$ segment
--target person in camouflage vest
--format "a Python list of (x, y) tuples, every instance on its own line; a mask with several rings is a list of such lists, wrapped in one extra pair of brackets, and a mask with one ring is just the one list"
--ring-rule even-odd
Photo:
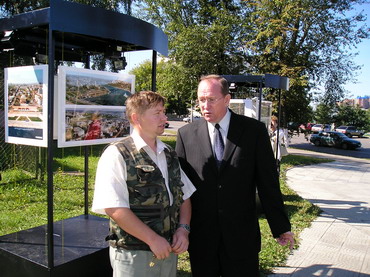
[(196, 189), (181, 169), (176, 152), (168, 145), (159, 140), (158, 136), (164, 132), (164, 126), (167, 119), (164, 106), (165, 99), (157, 93), (149, 91), (144, 91), (131, 95), (126, 102), (126, 115), (133, 127), (133, 133), (129, 136), (108, 146), (103, 153), (99, 161), (96, 176), (94, 196), (92, 211), (110, 216), (110, 232), (107, 238), (110, 245), (110, 256), (114, 277), (176, 277), (177, 255), (187, 251), (190, 228), (191, 209), (190, 196)]

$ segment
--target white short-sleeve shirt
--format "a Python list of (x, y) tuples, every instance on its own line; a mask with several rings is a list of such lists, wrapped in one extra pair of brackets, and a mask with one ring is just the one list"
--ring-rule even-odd
[[(92, 207), (92, 211), (101, 214), (105, 214), (105, 208), (113, 208), (122, 207), (129, 208), (129, 197), (126, 180), (127, 180), (127, 173), (126, 164), (121, 154), (116, 146), (109, 146), (103, 153), (99, 160), (96, 174), (94, 195)], [(156, 153), (148, 146), (135, 130), (131, 133), (135, 146), (139, 151), (142, 147), (147, 152), (149, 156), (156, 164), (161, 171), (165, 181), (170, 198), (170, 203), (172, 206), (173, 197), (169, 190), (168, 179), (168, 174), (167, 163), (164, 151), (165, 144), (157, 138), (157, 149)], [(181, 180), (184, 185), (182, 188), (184, 200), (188, 199), (196, 189), (184, 172), (181, 170)]]

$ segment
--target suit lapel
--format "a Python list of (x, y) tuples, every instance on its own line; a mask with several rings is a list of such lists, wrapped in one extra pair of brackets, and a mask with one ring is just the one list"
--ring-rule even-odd
[(209, 135), (209, 132), (206, 119), (201, 123), (200, 123), (199, 127), (196, 131), (194, 143), (199, 143), (200, 148), (203, 154), (206, 159), (210, 159), (212, 161), (215, 172), (217, 175), (218, 169), (219, 171), (216, 160), (214, 156), (212, 147)]
[(230, 121), (229, 128), (226, 140), (225, 150), (222, 163), (221, 162), (220, 173), (228, 163), (236, 147), (236, 143), (240, 140), (243, 130), (241, 124), (238, 124), (238, 120), (234, 113), (232, 111)]
[(211, 156), (213, 156), (213, 154), (211, 142), (209, 137), (209, 133), (207, 123), (208, 122), (204, 120), (196, 131), (197, 133), (196, 135), (197, 139), (193, 142), (195, 143), (199, 143), (200, 145), (201, 150), (207, 158)]

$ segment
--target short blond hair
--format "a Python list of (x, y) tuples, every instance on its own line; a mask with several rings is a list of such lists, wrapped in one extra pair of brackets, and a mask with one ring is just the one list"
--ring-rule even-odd
[(126, 101), (126, 116), (130, 123), (133, 123), (131, 119), (131, 115), (134, 113), (142, 114), (147, 110), (160, 104), (164, 105), (165, 103), (165, 98), (158, 93), (151, 91), (140, 91), (129, 96)]

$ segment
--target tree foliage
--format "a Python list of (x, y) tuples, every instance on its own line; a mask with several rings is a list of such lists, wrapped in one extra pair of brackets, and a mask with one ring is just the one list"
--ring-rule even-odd
[[(159, 93), (167, 98), (166, 108), (168, 113), (185, 114), (187, 113), (187, 102), (183, 99), (190, 99), (195, 97), (195, 93), (194, 88), (197, 84), (197, 80), (193, 80), (187, 77), (189, 76), (183, 67), (171, 61), (166, 61), (162, 60), (157, 63), (157, 79), (156, 88)], [(150, 60), (144, 62), (130, 72), (131, 74), (135, 75), (136, 91), (147, 90), (151, 90), (151, 77), (152, 65)]]
[[(207, 73), (228, 74), (262, 74), (269, 73), (290, 77), (290, 91), (283, 92), (282, 105), (286, 121), (303, 121), (302, 114), (311, 111), (309, 104), (321, 87), (325, 91), (318, 96), (328, 105), (333, 105), (345, 96), (344, 83), (353, 79), (358, 68), (352, 61), (353, 56), (348, 51), (363, 39), (368, 37), (369, 30), (365, 26), (357, 25), (365, 20), (362, 14), (347, 15), (354, 5), (368, 2), (364, 0), (344, 0), (340, 1), (322, 0), (264, 0), (222, 1), (200, 0), (196, 1), (166, 0), (138, 0), (138, 4), (143, 6), (139, 15), (152, 22), (165, 31), (169, 35), (170, 58), (183, 66), (191, 76), (198, 77)], [(275, 102), (277, 97), (270, 96)]]
[[(353, 49), (361, 40), (369, 37), (369, 29), (361, 23), (365, 20), (364, 15), (352, 13), (354, 6), (369, 2), (369, 0), (247, 0), (241, 1), (229, 0), (72, 0), (80, 3), (128, 13), (149, 21), (165, 31), (169, 38), (169, 54), (170, 62), (168, 75), (157, 79), (164, 84), (163, 90), (174, 103), (179, 99), (189, 102), (193, 96), (190, 92), (196, 89), (196, 80), (202, 75), (213, 73), (224, 75), (229, 74), (264, 74), (269, 73), (290, 77), (290, 90), (282, 92), (282, 107), (284, 122), (294, 121), (303, 122), (307, 121), (311, 110), (309, 103), (314, 99), (332, 108), (346, 93), (342, 85), (355, 78), (356, 70), (360, 68), (353, 62), (353, 55), (349, 50)], [(49, 2), (44, 0), (8, 1), (0, 0), (0, 7), (3, 15), (10, 15), (47, 6)], [(276, 94), (264, 95), (270, 100), (277, 102)], [(102, 65), (98, 57), (94, 57), (99, 69)], [(175, 72), (184, 76), (175, 75)]]
[(137, 16), (154, 24), (165, 31), (169, 38), (169, 49), (168, 70), (166, 74), (162, 76), (157, 70), (157, 90), (165, 94), (170, 104), (169, 110), (185, 113), (184, 107), (197, 97), (195, 93), (200, 76), (213, 73), (220, 74), (238, 74), (243, 71), (244, 52), (240, 50), (243, 45), (243, 28), (239, 28), (243, 23), (240, 7), (235, 1), (209, 1), (201, 0), (197, 1), (139, 0), (137, 3), (139, 7)]
[(321, 103), (317, 105), (315, 113), (315, 119), (317, 123), (326, 124), (330, 124), (335, 121), (333, 117), (333, 116), (336, 112), (336, 109), (328, 107), (328, 106), (323, 103)]
[(366, 114), (366, 124), (364, 128), (367, 132), (370, 132), (370, 109), (367, 109)]
[(359, 107), (358, 106), (354, 107), (346, 105), (342, 105), (344, 106), (338, 106), (338, 112), (334, 118), (335, 120), (336, 126), (345, 125), (355, 126), (359, 128), (368, 128), (369, 122), (369, 118), (367, 112)]
[[(49, 0), (21, 0), (23, 1), (15, 0), (0, 0), (0, 9), (4, 17), (5, 16), (9, 16), (22, 13), (29, 11), (47, 7), (51, 4)], [(95, 7), (98, 7), (110, 10), (117, 11), (121, 9), (126, 12), (130, 14), (131, 12), (131, 8), (133, 0), (70, 0), (70, 2), (74, 2), (84, 4)]]
[[(246, 42), (245, 50), (248, 54), (248, 62), (254, 71), (262, 73), (271, 73), (290, 77), (290, 90), (283, 93), (283, 107), (286, 112), (288, 121), (298, 120), (302, 110), (312, 99), (312, 94), (320, 87), (324, 88), (324, 93), (321, 94), (321, 101), (328, 105), (332, 106), (345, 96), (344, 84), (354, 77), (354, 73), (358, 68), (352, 61), (352, 55), (347, 51), (361, 40), (368, 37), (369, 30), (364, 26), (356, 27), (365, 19), (361, 14), (350, 16), (345, 13), (353, 9), (353, 5), (363, 3), (363, 0), (355, 1), (350, 0), (338, 1), (314, 0), (245, 0), (245, 5), (250, 11), (249, 21), (254, 38)], [(300, 107), (298, 110), (293, 107)]]

